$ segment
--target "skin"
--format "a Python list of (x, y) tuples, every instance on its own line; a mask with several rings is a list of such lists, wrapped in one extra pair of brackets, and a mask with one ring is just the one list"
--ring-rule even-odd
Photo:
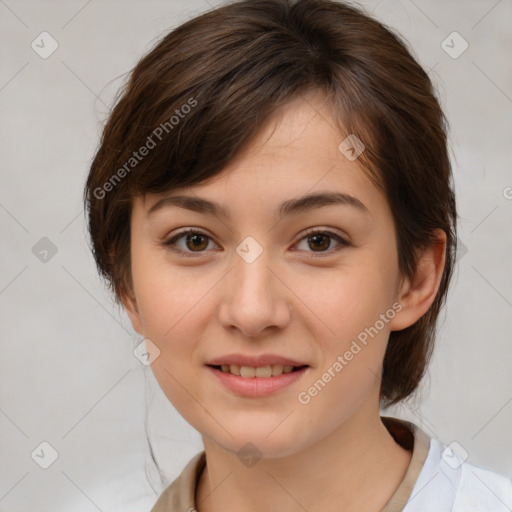
[[(410, 326), (428, 310), (436, 295), (443, 269), (446, 236), (439, 230), (437, 243), (420, 255), (417, 273), (409, 280), (399, 274), (394, 222), (385, 196), (368, 179), (358, 161), (350, 161), (337, 149), (343, 138), (337, 130), (323, 98), (318, 93), (292, 101), (277, 114), (221, 173), (203, 184), (180, 189), (179, 193), (209, 199), (229, 208), (231, 220), (172, 206), (147, 213), (160, 199), (177, 193), (150, 195), (134, 200), (131, 222), (131, 245), (133, 294), (123, 300), (135, 330), (158, 346), (161, 353), (151, 366), (161, 388), (180, 414), (202, 435), (208, 463), (195, 492), (198, 512), (287, 511), (379, 511), (387, 503), (407, 470), (411, 454), (396, 443), (382, 423), (379, 414), (380, 375), (389, 333)], [(311, 365), (302, 379), (266, 398), (243, 398), (230, 393), (204, 366), (210, 359), (235, 352), (255, 355), (272, 352)], [(308, 389), (347, 350), (359, 333), (377, 321), (395, 302), (403, 309), (305, 406), (296, 399), (299, 392)], [(369, 209), (366, 214), (349, 205), (322, 206), (277, 220), (275, 209), (285, 200), (318, 191), (339, 191), (356, 197)], [(210, 238), (199, 239), (200, 254), (184, 235), (176, 245), (193, 256), (188, 257), (175, 253), (164, 243), (182, 228), (198, 228)], [(246, 236), (252, 236), (264, 250), (256, 260), (248, 264), (235, 250)], [(248, 442), (254, 443), (263, 456), (253, 467), (245, 467), (236, 454)], [(314, 242), (303, 231), (313, 226), (336, 233), (350, 243), (342, 247), (333, 237)]]

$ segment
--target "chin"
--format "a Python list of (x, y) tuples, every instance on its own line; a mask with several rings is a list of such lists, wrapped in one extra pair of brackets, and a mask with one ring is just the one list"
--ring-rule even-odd
[(287, 457), (296, 453), (300, 450), (304, 440), (301, 440), (291, 432), (289, 426), (287, 429), (284, 425), (285, 421), (280, 426), (281, 418), (276, 421), (260, 422), (256, 425), (247, 426), (246, 422), (242, 425), (235, 425), (231, 423), (228, 429), (229, 434), (223, 431), (219, 434), (218, 429), (215, 436), (208, 435), (207, 438), (226, 451), (235, 454), (240, 458), (248, 456), (257, 459), (262, 458), (275, 459)]

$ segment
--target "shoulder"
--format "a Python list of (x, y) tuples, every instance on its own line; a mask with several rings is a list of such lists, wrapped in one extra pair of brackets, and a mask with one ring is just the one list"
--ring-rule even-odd
[(485, 468), (464, 462), (461, 466), (459, 486), (455, 499), (453, 507), (453, 512), (470, 512), (474, 511), (483, 512), (510, 512), (512, 509), (512, 479), (506, 477)]
[(456, 453), (451, 444), (447, 446), (435, 439), (430, 439), (429, 452), (404, 512), (416, 512), (435, 505), (437, 511), (456, 512), (510, 512), (512, 508), (512, 479), (482, 467), (467, 462), (466, 457)]
[(151, 510), (151, 512), (175, 512), (173, 511), (186, 512), (195, 510), (195, 492), (199, 476), (206, 465), (205, 450), (194, 456), (185, 467), (180, 475), (164, 490)]

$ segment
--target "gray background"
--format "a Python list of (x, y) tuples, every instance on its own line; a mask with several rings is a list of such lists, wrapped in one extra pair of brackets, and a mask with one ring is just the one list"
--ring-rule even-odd
[[(151, 374), (132, 354), (139, 341), (124, 314), (113, 307), (108, 293), (98, 277), (88, 247), (81, 202), (82, 186), (109, 106), (124, 76), (161, 35), (186, 19), (221, 2), (201, 0), (126, 2), (110, 0), (58, 1), (0, 0), (0, 151), (1, 159), (0, 220), (2, 239), (0, 282), (1, 340), (0, 381), (0, 509), (6, 512), (148, 511), (156, 499), (143, 473), (148, 453), (144, 428), (146, 390), (150, 399), (149, 427), (159, 459), (171, 482), (202, 445), (198, 433), (189, 427), (162, 395)], [(385, 413), (409, 419), (446, 444), (456, 441), (469, 455), (469, 461), (512, 477), (512, 377), (510, 372), (512, 317), (512, 174), (511, 170), (512, 68), (510, 63), (512, 8), (511, 0), (433, 1), (385, 0), (361, 2), (369, 11), (404, 35), (435, 83), (451, 125), (450, 139), (460, 218), (460, 236), (463, 246), (445, 314), (441, 317), (437, 349), (428, 375), (416, 400)], [(440, 45), (455, 30), (470, 44), (467, 50), (455, 60)], [(60, 46), (45, 60), (30, 45), (46, 30)], [(44, 440), (55, 448), (59, 458), (46, 470), (34, 462), (50, 453), (38, 447)], [(46, 240), (46, 236), (58, 251), (53, 256)]]

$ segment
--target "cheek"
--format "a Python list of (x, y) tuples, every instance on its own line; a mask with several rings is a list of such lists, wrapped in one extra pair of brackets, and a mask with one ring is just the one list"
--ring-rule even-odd
[(187, 317), (196, 312), (197, 308), (201, 308), (202, 300), (212, 286), (207, 274), (198, 268), (173, 266), (159, 249), (158, 251), (147, 251), (133, 255), (132, 269), (135, 293), (142, 324), (147, 337), (153, 336), (164, 341), (168, 338), (172, 339), (180, 328), (187, 323)]
[[(357, 261), (346, 261), (344, 266), (337, 269), (325, 269), (324, 273), (316, 272), (315, 277), (297, 281), (295, 290), (298, 297), (303, 297), (308, 308), (302, 308), (312, 323), (308, 326), (317, 346), (318, 366), (315, 370), (314, 378), (304, 386), (305, 400), (310, 400), (312, 409), (330, 407), (335, 404), (340, 414), (353, 409), (373, 386), (378, 384), (379, 378), (389, 335), (389, 324), (394, 315), (391, 272), (383, 267), (374, 253), (361, 251), (358, 255)], [(309, 386), (313, 386), (310, 394), (308, 390)]]
[[(361, 331), (370, 326), (391, 306), (393, 298), (393, 281), (391, 273), (368, 255), (360, 254), (357, 258), (358, 262), (348, 262), (338, 268), (310, 270), (307, 277), (294, 276), (293, 289), (299, 300), (298, 305), (304, 312), (308, 311), (308, 317), (314, 320), (318, 325), (317, 329), (323, 329), (326, 340), (337, 340), (341, 341), (357, 336)], [(303, 303), (307, 308), (302, 307), (299, 302)]]
[[(325, 275), (325, 279), (316, 279), (315, 289), (305, 283), (301, 293), (308, 293), (308, 305), (318, 316), (309, 315), (315, 323), (310, 328), (317, 345), (318, 365), (310, 379), (301, 387), (302, 395), (297, 397), (298, 407), (303, 408), (309, 418), (324, 417), (325, 425), (320, 428), (322, 433), (343, 421), (355, 411), (366, 397), (380, 386), (380, 374), (389, 335), (389, 325), (392, 315), (386, 315), (387, 311), (395, 312), (391, 308), (390, 284), (381, 274), (378, 266), (371, 266), (369, 260), (367, 265), (355, 266)], [(326, 409), (332, 412), (326, 414)]]
[(161, 353), (151, 365), (155, 377), (165, 395), (188, 422), (193, 422), (195, 417), (189, 416), (194, 410), (189, 397), (200, 395), (192, 368), (200, 363), (196, 357), (196, 348), (201, 340), (201, 332), (204, 328), (202, 322), (212, 316), (205, 313), (208, 298), (207, 293), (212, 286), (208, 277), (192, 270), (174, 267), (164, 258), (158, 258), (149, 254), (145, 257), (141, 255), (132, 261), (133, 279), (144, 336), (156, 344)]

